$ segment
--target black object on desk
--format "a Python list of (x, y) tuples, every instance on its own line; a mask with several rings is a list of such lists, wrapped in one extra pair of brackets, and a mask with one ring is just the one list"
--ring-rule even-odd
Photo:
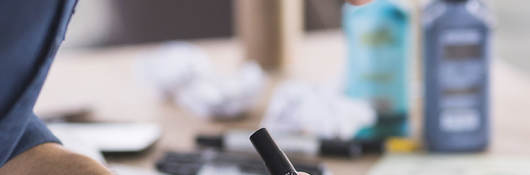
[(296, 175), (297, 172), (292, 164), (283, 151), (279, 148), (265, 128), (261, 128), (251, 135), (250, 139), (255, 148), (262, 158), (271, 175)]
[[(183, 153), (169, 152), (161, 159), (156, 164), (156, 168), (161, 172), (173, 175), (207, 175), (228, 174), (230, 173), (236, 175), (269, 175), (266, 168), (258, 157), (244, 154), (221, 153), (213, 151), (202, 151), (204, 152), (188, 153)], [(329, 174), (327, 169), (321, 163), (301, 162), (294, 160), (293, 164), (296, 169), (300, 171), (306, 172), (312, 175), (320, 175)], [(237, 173), (232, 171), (229, 172), (225, 171), (231, 167), (237, 169)], [(207, 169), (214, 169), (216, 173), (208, 173), (212, 171), (204, 171)]]
[[(307, 158), (317, 156), (322, 156), (340, 158), (355, 158), (359, 157), (365, 153), (364, 149), (371, 150), (373, 145), (351, 140), (333, 139), (329, 139), (285, 133), (284, 135), (274, 137), (276, 142), (284, 149), (286, 154), (292, 158), (301, 157)], [(195, 141), (198, 146), (202, 148), (214, 148), (222, 151), (244, 153), (256, 153), (255, 149), (252, 144), (248, 140), (248, 136), (252, 134), (252, 132), (233, 130), (232, 131), (228, 131), (221, 135), (198, 135)], [(316, 147), (319, 149), (306, 149), (309, 147)], [(297, 144), (297, 142), (302, 142), (301, 144)]]

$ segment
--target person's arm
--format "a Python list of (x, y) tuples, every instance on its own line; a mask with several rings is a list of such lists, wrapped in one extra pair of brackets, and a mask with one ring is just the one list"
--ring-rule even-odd
[(91, 175), (106, 175), (110, 173), (104, 166), (86, 157), (72, 153), (62, 148), (58, 139), (47, 129), (45, 125), (33, 112), (33, 108), (45, 79), (56, 51), (63, 39), (67, 24), (77, 0), (0, 0), (0, 141), (0, 174), (68, 174)]
[(66, 150), (58, 144), (52, 143), (45, 143), (37, 146), (15, 157), (4, 165), (4, 167), (0, 168), (0, 174), (34, 175), (39, 174), (68, 175), (110, 175), (112, 174), (99, 163), (89, 158)]

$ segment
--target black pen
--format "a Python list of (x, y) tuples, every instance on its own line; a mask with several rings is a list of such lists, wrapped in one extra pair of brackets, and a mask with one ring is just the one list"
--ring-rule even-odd
[(253, 145), (263, 160), (265, 164), (271, 175), (297, 175), (297, 172), (292, 164), (283, 151), (279, 148), (265, 128), (261, 128), (255, 132), (249, 137)]
[[(381, 145), (372, 144), (372, 142), (348, 140), (344, 140), (335, 138), (320, 138), (317, 136), (288, 133), (278, 134), (270, 133), (284, 153), (292, 158), (306, 158), (313, 159), (319, 156), (345, 158), (356, 158), (373, 150), (381, 148)], [(255, 153), (255, 150), (252, 144), (248, 141), (248, 137), (254, 132), (243, 130), (229, 130), (219, 135), (198, 135), (195, 140), (197, 145), (202, 148), (213, 148), (222, 151), (240, 153)]]

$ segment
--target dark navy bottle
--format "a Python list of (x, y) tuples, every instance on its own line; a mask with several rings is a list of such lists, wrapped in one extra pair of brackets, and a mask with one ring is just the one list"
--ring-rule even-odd
[(427, 149), (436, 152), (478, 152), (486, 149), (489, 141), (489, 107), (490, 97), (489, 93), (490, 33), (490, 23), (488, 23), (488, 11), (480, 0), (437, 0), (428, 5), (424, 11), (423, 25), (424, 39), (424, 89), (425, 93), (424, 108), (424, 133)]

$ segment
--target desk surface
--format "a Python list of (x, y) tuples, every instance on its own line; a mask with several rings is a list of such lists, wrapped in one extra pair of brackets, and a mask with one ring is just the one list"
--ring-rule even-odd
[[(193, 137), (198, 133), (217, 133), (229, 128), (238, 128), (255, 129), (265, 109), (273, 86), (283, 79), (293, 78), (317, 82), (328, 82), (339, 77), (343, 69), (345, 54), (345, 46), (340, 32), (333, 32), (313, 33), (305, 38), (301, 46), (299, 58), (291, 60), (287, 74), (270, 76), (267, 90), (262, 95), (261, 101), (250, 114), (250, 118), (237, 122), (208, 122), (158, 98), (154, 89), (138, 78), (138, 60), (146, 59), (158, 45), (154, 44), (137, 46), (131, 46), (92, 50), (60, 51), (48, 78), (36, 107), (36, 111), (41, 114), (61, 109), (89, 106), (94, 110), (94, 119), (100, 121), (155, 122), (163, 127), (163, 137), (152, 149), (140, 154), (127, 156), (107, 156), (110, 164), (118, 163), (152, 168), (155, 161), (162, 156), (165, 151), (181, 151), (194, 150)], [(499, 154), (530, 155), (530, 142), (526, 141), (530, 136), (530, 117), (526, 117), (530, 111), (530, 80), (511, 66), (495, 58), (492, 65), (492, 93), (493, 141), (488, 154)], [(237, 41), (232, 39), (215, 39), (192, 41), (209, 55), (219, 71), (230, 71), (243, 59), (241, 48)], [(365, 174), (378, 159), (375, 155), (355, 160), (324, 159), (324, 161), (335, 174)], [(421, 117), (415, 112), (413, 117), (416, 128)], [(421, 98), (418, 90), (414, 90), (416, 104)], [(419, 81), (413, 81), (412, 87), (419, 87)], [(414, 111), (419, 111), (419, 105), (414, 105)]]

